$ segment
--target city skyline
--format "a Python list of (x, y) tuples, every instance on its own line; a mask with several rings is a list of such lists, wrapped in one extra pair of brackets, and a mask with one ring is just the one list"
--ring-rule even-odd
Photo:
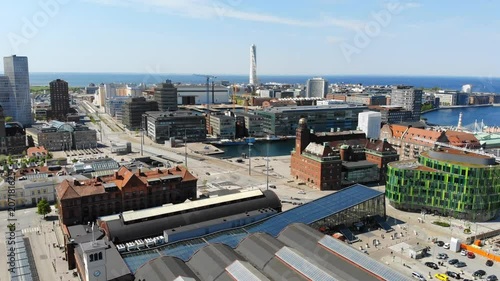
[(495, 55), (495, 46), (500, 43), (497, 28), (500, 24), (494, 12), (500, 9), (500, 3), (485, 0), (472, 3), (417, 1), (386, 2), (382, 1), (365, 2), (342, 0), (297, 1), (292, 3), (277, 1), (270, 3), (264, 1), (218, 0), (191, 0), (185, 1), (163, 0), (123, 0), (43, 0), (36, 3), (14, 2), (4, 9), (2, 14), (6, 24), (0, 27), (0, 31), (6, 43), (0, 46), (0, 53), (4, 56), (15, 54), (30, 57), (30, 70), (34, 72), (121, 73), (148, 73), (153, 74), (176, 73), (230, 73), (240, 75), (249, 73), (248, 48), (253, 44), (259, 47), (258, 75), (386, 75), (477, 76), (500, 77), (500, 57)]

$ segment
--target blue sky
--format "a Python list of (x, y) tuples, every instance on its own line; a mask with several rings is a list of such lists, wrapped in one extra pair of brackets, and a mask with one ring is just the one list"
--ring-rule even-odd
[(500, 76), (500, 57), (498, 53), (500, 40), (500, 1), (489, 0), (469, 1), (413, 1), (311, 0), (307, 1), (267, 0), (23, 0), (11, 1), (0, 9), (2, 42), (0, 52), (2, 56), (14, 54), (29, 56), (31, 72), (110, 72), (247, 74), (249, 70), (249, 48), (252, 43), (257, 45), (258, 74), (308, 74), (312, 75), (345, 74), (408, 75)]

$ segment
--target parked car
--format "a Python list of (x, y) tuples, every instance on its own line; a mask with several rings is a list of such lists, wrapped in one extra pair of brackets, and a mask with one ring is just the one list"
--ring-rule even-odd
[(441, 273), (437, 273), (436, 275), (435, 273), (435, 278), (442, 281), (449, 281), (449, 277), (446, 275)]
[(269, 188), (274, 189), (276, 189), (276, 185), (269, 185)]
[(468, 252), (467, 250), (463, 250), (459, 253), (463, 256), (466, 256)]
[(497, 275), (491, 275), (487, 277), (486, 280), (487, 281), (496, 281), (499, 279), (495, 276)]
[(444, 249), (450, 249), (450, 243), (445, 243), (443, 246)]
[(445, 253), (440, 253), (437, 255), (437, 259), (448, 259), (448, 255)]
[(474, 277), (481, 277), (487, 274), (486, 273), (484, 270), (477, 270), (471, 275)]
[(447, 262), (451, 265), (453, 265), (459, 262), (458, 259), (452, 259)]
[(487, 260), (486, 262), (486, 266), (491, 266), (489, 267), (493, 266), (494, 263), (493, 260)]
[(417, 272), (412, 272), (412, 277), (413, 277), (418, 280), (421, 281), (426, 281), (426, 280), (423, 275)]
[(439, 268), (437, 264), (433, 262), (427, 262), (424, 264), (428, 267), (438, 270)]
[(456, 279), (460, 279), (460, 274), (457, 273), (452, 271), (446, 271), (446, 275), (449, 275), (447, 276), (452, 277)]
[(467, 255), (468, 258), (471, 259), (475, 258), (475, 254), (472, 252), (468, 252)]
[(443, 247), (445, 243), (442, 241), (438, 241), (434, 243), (436, 244), (436, 245), (440, 247)]
[(460, 262), (458, 262), (453, 265), (457, 268), (459, 268), (467, 266), (468, 265), (464, 262), (458, 261)]

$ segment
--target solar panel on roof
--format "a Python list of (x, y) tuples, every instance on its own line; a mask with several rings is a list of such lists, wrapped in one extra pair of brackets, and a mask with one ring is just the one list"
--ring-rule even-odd
[(335, 279), (328, 273), (305, 259), (297, 253), (292, 249), (286, 246), (284, 246), (275, 254), (277, 257), (310, 280), (321, 281), (335, 281)]

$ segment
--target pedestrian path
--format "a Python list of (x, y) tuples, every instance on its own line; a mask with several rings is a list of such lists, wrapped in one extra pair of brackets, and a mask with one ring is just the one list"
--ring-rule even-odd
[(22, 233), (25, 234), (29, 233), (36, 232), (40, 231), (40, 228), (38, 227), (32, 227), (28, 228), (22, 229)]

